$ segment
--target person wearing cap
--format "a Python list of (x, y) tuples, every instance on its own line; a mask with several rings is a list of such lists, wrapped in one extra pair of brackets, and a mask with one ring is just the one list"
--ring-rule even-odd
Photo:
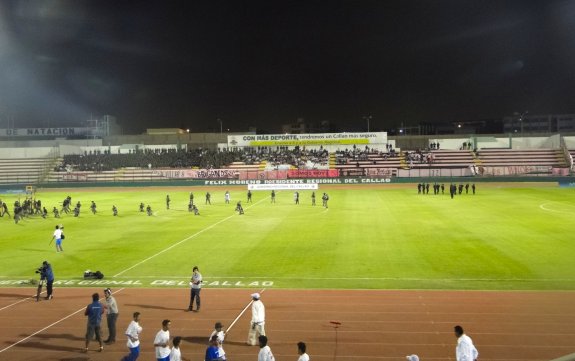
[(306, 345), (305, 343), (300, 341), (300, 342), (297, 343), (298, 350), (298, 354), (299, 356), (298, 361), (308, 361), (310, 360), (309, 356), (306, 352)]
[(107, 316), (106, 317), (108, 329), (108, 338), (103, 342), (107, 344), (111, 344), (115, 343), (116, 339), (116, 322), (118, 318), (119, 313), (117, 303), (115, 299), (112, 295), (112, 292), (110, 288), (106, 288), (104, 291), (105, 296)]
[(471, 338), (465, 334), (463, 328), (458, 325), (454, 327), (455, 334), (458, 339), (456, 349), (456, 361), (476, 361), (479, 355), (477, 350), (475, 347)]
[(223, 344), (225, 337), (225, 331), (223, 331), (223, 326), (221, 322), (216, 322), (214, 328), (216, 328), (212, 332), (209, 338), (209, 342), (215, 335), (217, 338), (219, 353), (223, 360), (226, 360), (225, 352), (223, 348)]
[(126, 330), (125, 334), (128, 338), (127, 343), (130, 353), (121, 360), (124, 361), (136, 361), (139, 356), (140, 352), (140, 345), (139, 336), (142, 331), (142, 327), (139, 323), (140, 312), (133, 312), (133, 319)]
[(191, 279), (189, 283), (191, 287), (191, 293), (189, 306), (187, 311), (193, 311), (193, 304), (195, 298), (196, 304), (196, 312), (199, 312), (201, 304), (200, 301), (200, 294), (202, 281), (202, 277), (197, 266), (193, 266), (193, 273)]
[(275, 361), (275, 359), (270, 347), (267, 344), (268, 340), (266, 336), (262, 335), (261, 334), (258, 338), (260, 349), (259, 353), (258, 354), (258, 361)]
[(251, 325), (250, 330), (248, 335), (248, 339), (247, 343), (253, 346), (257, 345), (256, 341), (258, 336), (265, 336), (265, 307), (262, 301), (259, 293), (254, 293), (250, 296), (252, 297), (252, 306), (251, 308), (252, 312)]

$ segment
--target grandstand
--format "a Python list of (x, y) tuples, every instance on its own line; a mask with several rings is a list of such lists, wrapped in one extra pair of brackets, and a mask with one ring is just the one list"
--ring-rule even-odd
[(194, 148), (189, 145), (169, 144), (127, 144), (104, 147), (100, 145), (70, 145), (49, 147), (3, 148), (0, 154), (0, 184), (30, 184), (70, 182), (143, 182), (176, 179), (276, 179), (300, 177), (373, 177), (380, 178), (403, 177), (436, 177), (523, 175), (569, 175), (572, 157), (575, 153), (573, 137), (565, 137), (564, 148), (558, 147), (557, 136), (547, 138), (536, 137), (514, 142), (522, 149), (511, 149), (505, 145), (512, 145), (507, 138), (483, 138), (477, 142), (488, 146), (480, 149), (461, 149), (460, 145), (465, 139), (439, 139), (434, 141), (442, 144), (442, 149), (400, 149), (393, 140), (368, 146), (348, 144), (322, 148), (321, 144), (300, 146), (261, 146), (227, 147), (219, 143), (206, 148)]

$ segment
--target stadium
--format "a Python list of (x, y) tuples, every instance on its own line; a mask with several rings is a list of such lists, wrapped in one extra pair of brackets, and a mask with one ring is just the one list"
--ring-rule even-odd
[[(213, 143), (197, 146), (193, 141), (209, 135), (173, 132), (171, 137), (144, 136), (136, 142), (120, 138), (118, 145), (85, 144), (86, 140), (54, 140), (52, 147), (34, 147), (36, 141), (28, 139), (24, 147), (1, 147), (2, 202), (9, 206), (2, 218), (2, 340), (1, 358), (24, 360), (82, 359), (84, 310), (91, 294), (111, 287), (120, 307), (119, 330), (129, 323), (132, 312), (140, 312), (148, 342), (142, 344), (142, 357), (152, 358), (151, 337), (163, 318), (172, 320), (172, 335), (182, 335), (186, 356), (201, 360), (212, 323), (222, 321), (227, 331), (225, 346), (227, 356), (239, 360), (253, 359), (256, 352), (245, 344), (249, 323), (250, 293), (259, 292), (267, 309), (266, 329), (277, 359), (289, 359), (298, 340), (305, 339), (315, 360), (400, 359), (413, 353), (426, 360), (453, 359), (453, 325), (460, 324), (472, 331), (483, 360), (548, 360), (570, 354), (573, 348), (570, 326), (573, 314), (572, 219), (575, 212), (572, 175), (575, 137), (561, 136), (438, 138), (397, 138), (383, 133), (300, 134), (289, 137), (258, 137), (247, 134), (215, 135)], [(36, 299), (37, 267), (47, 259), (55, 272), (53, 300)], [(201, 312), (186, 312), (192, 266), (198, 266), (204, 276)], [(100, 353), (93, 347), (87, 354), (90, 360), (120, 359), (126, 350), (122, 342), (116, 342)], [(55, 225), (64, 226), (63, 251), (58, 253), (50, 239)], [(423, 146), (406, 150), (400, 144), (418, 142)], [(85, 273), (99, 271), (104, 278), (84, 277)], [(236, 204), (243, 205), (243, 215), (237, 212)], [(22, 205), (17, 217), (15, 201)]]

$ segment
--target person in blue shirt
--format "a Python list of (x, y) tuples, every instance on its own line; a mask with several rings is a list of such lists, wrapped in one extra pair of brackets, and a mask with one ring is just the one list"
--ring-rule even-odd
[(49, 300), (53, 298), (52, 294), (53, 292), (54, 274), (51, 265), (46, 261), (44, 261), (42, 266), (41, 269), (41, 280), (46, 280), (46, 284), (47, 292), (46, 300)]
[(220, 351), (218, 345), (218, 337), (219, 336), (215, 335), (210, 339), (210, 346), (206, 349), (205, 360), (206, 361), (223, 361), (224, 359), (220, 353)]
[(92, 296), (92, 303), (88, 305), (85, 311), (85, 316), (89, 317), (88, 318), (87, 323), (87, 328), (85, 342), (85, 347), (84, 352), (87, 352), (90, 340), (94, 338), (95, 334), (96, 339), (99, 343), (99, 352), (103, 351), (103, 343), (101, 337), (101, 331), (100, 326), (104, 309), (103, 305), (99, 301), (99, 294), (95, 292)]

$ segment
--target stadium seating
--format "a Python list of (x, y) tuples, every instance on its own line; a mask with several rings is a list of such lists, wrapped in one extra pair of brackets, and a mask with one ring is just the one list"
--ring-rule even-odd
[(9, 159), (0, 159), (0, 184), (34, 184), (40, 181), (47, 172), (47, 170), (50, 166), (52, 159), (46, 158), (13, 158)]
[(504, 166), (544, 166), (560, 168), (567, 166), (562, 150), (546, 149), (514, 150), (508, 149), (482, 149), (478, 151), (477, 157), (482, 166), (495, 166), (499, 167)]

